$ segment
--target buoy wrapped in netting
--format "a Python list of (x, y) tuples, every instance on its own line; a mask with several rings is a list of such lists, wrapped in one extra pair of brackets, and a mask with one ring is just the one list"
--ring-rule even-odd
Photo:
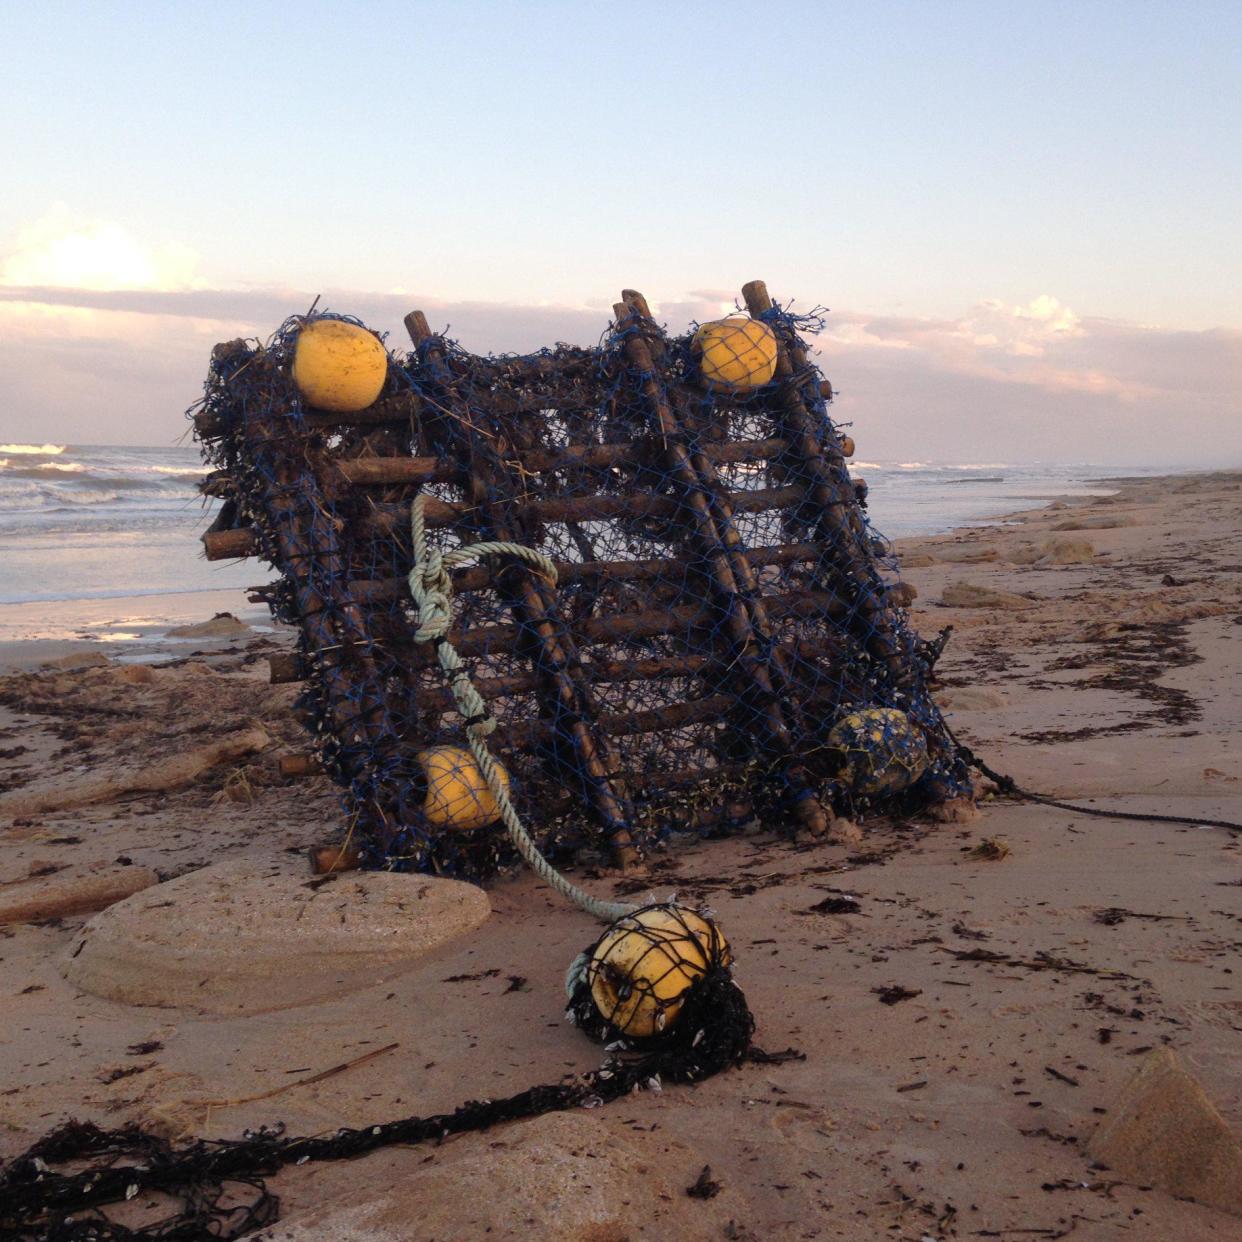
[(663, 1073), (681, 1081), (696, 1081), (746, 1059), (755, 1024), (744, 996), (731, 975), (732, 957), (727, 941), (716, 924), (705, 915), (673, 903), (642, 906), (614, 923), (572, 963), (566, 981), (570, 1019), (590, 1036), (611, 1045), (617, 1043), (641, 1053), (659, 1054)]
[(292, 367), (293, 381), (306, 404), (316, 409), (340, 413), (355, 413), (371, 406), (379, 396), (388, 377), (388, 358), (385, 348), (375, 334), (357, 324), (334, 318), (321, 318), (310, 321), (298, 332)]
[(700, 325), (691, 342), (692, 352), (698, 361), (701, 375), (708, 386), (731, 392), (746, 392), (767, 385), (774, 377), (778, 355), (778, 346), (772, 328), (762, 321), (738, 315)]
[(929, 757), (926, 739), (907, 714), (895, 708), (868, 708), (848, 713), (839, 720), (829, 734), (828, 745), (842, 753), (843, 759), (842, 778), (857, 797), (897, 794), (915, 783), (929, 767)]
[[(427, 823), (433, 827), (461, 831), (468, 831), (484, 827), (500, 819), (500, 807), (471, 752), (463, 747), (444, 745), (423, 750), (417, 757), (428, 785), (423, 810)], [(508, 772), (499, 761), (494, 761), (497, 775), (504, 790), (509, 790)]]
[[(355, 1158), (392, 1144), (416, 1145), (552, 1112), (602, 1104), (667, 1084), (692, 1084), (749, 1060), (773, 1065), (802, 1057), (796, 1050), (769, 1054), (751, 1046), (755, 1023), (742, 992), (732, 980), (729, 945), (707, 915), (670, 903), (637, 908), (609, 926), (576, 960), (569, 973), (570, 1017), (589, 1034), (608, 1043), (609, 1056), (598, 1069), (501, 1098), (473, 1099), (450, 1112), (304, 1136), (286, 1135), (282, 1128), (254, 1130), (235, 1140), (195, 1140), (179, 1146), (136, 1125), (108, 1131), (88, 1122), (67, 1121), (0, 1169), (0, 1236), (20, 1239), (53, 1238), (70, 1242), (105, 1239), (210, 1238), (223, 1242), (245, 1236), (279, 1219), (279, 1201), (263, 1181), (287, 1165)], [(157, 1220), (131, 1226), (108, 1218), (101, 1209), (154, 1193), (176, 1201), (172, 1216), (164, 1202)]]

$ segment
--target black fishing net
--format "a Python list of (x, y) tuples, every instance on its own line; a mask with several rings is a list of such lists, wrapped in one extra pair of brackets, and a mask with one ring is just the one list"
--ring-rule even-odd
[(752, 822), (822, 833), (832, 815), (912, 810), (967, 793), (966, 773), (926, 687), (937, 646), (919, 641), (900, 606), (890, 548), (868, 525), (863, 487), (848, 474), (844, 437), (827, 413), (831, 390), (809, 358), (803, 333), (818, 327), (747, 287), (750, 317), (669, 338), (631, 294), (599, 348), (558, 347), (527, 356), (477, 357), (412, 320), (416, 346), (408, 356), (390, 355), (380, 397), (362, 411), (329, 413), (308, 406), (291, 374), (302, 333), (328, 315), (293, 318), (265, 345), (237, 341), (216, 348), (204, 399), (193, 412), (206, 459), (218, 469), (205, 486), (225, 502), (206, 540), (210, 556), (260, 554), (281, 573), (268, 596), (275, 616), (300, 628), (299, 654), (279, 675), (305, 682), (300, 701), (321, 765), (344, 790), (345, 836), (367, 865), (481, 876), (509, 860), (508, 845), (462, 738), (463, 719), (439, 669), (434, 644), (413, 642), (420, 620), (409, 594), (411, 499), (423, 494), (429, 552), (486, 540), (514, 541), (543, 552), (557, 565), (557, 582), (506, 555), (453, 571), (453, 643), (498, 724), (488, 743), (506, 770), (515, 807), (545, 853), (561, 858), (587, 847), (629, 858), (679, 834), (720, 835)]
[[(197, 1140), (178, 1147), (133, 1125), (110, 1130), (71, 1120), (50, 1133), (0, 1170), (0, 1238), (23, 1242), (81, 1242), (108, 1239), (236, 1239), (278, 1219), (280, 1202), (264, 1181), (289, 1164), (355, 1158), (388, 1145), (436, 1142), (453, 1135), (553, 1112), (604, 1104), (634, 1092), (674, 1084), (693, 1084), (748, 1060), (771, 1064), (801, 1056), (796, 1052), (766, 1053), (751, 1044), (755, 1024), (743, 994), (731, 978), (727, 949), (715, 926), (692, 912), (662, 906), (643, 909), (608, 931), (580, 957), (571, 974), (570, 1012), (576, 1023), (598, 1038), (611, 1040), (608, 1060), (595, 1071), (496, 1100), (469, 1101), (450, 1113), (404, 1119), (320, 1136), (290, 1137), (280, 1128), (253, 1131), (236, 1140)], [(635, 996), (657, 996), (668, 1020), (647, 1039), (615, 1025), (616, 1009), (598, 1010), (591, 998), (591, 979), (607, 961), (617, 964), (627, 943)], [(669, 969), (678, 961), (676, 987), (669, 987)]]

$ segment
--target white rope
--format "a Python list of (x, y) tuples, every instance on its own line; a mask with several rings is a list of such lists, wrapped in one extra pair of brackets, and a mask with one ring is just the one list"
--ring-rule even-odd
[(443, 555), (438, 549), (427, 547), (423, 511), (426, 495), (420, 492), (413, 500), (411, 527), (414, 563), (408, 578), (410, 592), (419, 610), (419, 626), (413, 641), (435, 643), (439, 662), (447, 677), (457, 708), (466, 721), (465, 730), (470, 750), (500, 810), (501, 817), (517, 850), (547, 884), (591, 915), (609, 924), (637, 909), (634, 905), (598, 900), (565, 878), (545, 859), (521, 823), (485, 740), (497, 726), (447, 635), (451, 621), (452, 586), (450, 569), (488, 556), (509, 555), (524, 561), (555, 585), (557, 578), (556, 566), (545, 554), (515, 542), (493, 541), (464, 545)]

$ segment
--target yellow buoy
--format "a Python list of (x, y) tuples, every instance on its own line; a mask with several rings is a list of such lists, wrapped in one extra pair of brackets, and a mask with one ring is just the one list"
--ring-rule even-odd
[(374, 334), (357, 325), (334, 319), (317, 319), (308, 324), (298, 333), (293, 362), (293, 379), (307, 405), (320, 410), (345, 413), (361, 411), (372, 405), (379, 395), (387, 378), (388, 362), (386, 351)]
[(617, 921), (599, 941), (586, 972), (593, 1000), (601, 1016), (629, 1037), (645, 1038), (665, 1031), (675, 1022), (686, 992), (713, 964), (728, 965), (729, 949), (718, 927), (696, 913), (677, 906), (663, 905), (644, 908)]
[[(427, 780), (427, 792), (423, 810), (427, 822), (434, 827), (465, 831), (481, 828), (500, 819), (499, 807), (473, 755), (468, 749), (446, 745), (430, 748), (417, 755)], [(497, 760), (496, 765), (502, 786), (507, 792), (509, 788), (508, 773)]]
[(764, 322), (742, 316), (733, 316), (699, 326), (692, 342), (692, 351), (698, 359), (702, 378), (710, 385), (736, 392), (748, 391), (770, 383), (775, 373), (777, 358), (777, 342), (772, 329)]
[(929, 766), (926, 738), (905, 712), (894, 708), (869, 707), (848, 713), (837, 722), (829, 734), (828, 744), (842, 753), (845, 759), (844, 778), (859, 797), (898, 793), (918, 780)]

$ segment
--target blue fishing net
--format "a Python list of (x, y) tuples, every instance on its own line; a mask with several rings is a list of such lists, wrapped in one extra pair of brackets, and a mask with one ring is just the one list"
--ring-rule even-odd
[[(408, 591), (411, 500), (423, 493), (429, 545), (444, 552), (482, 539), (518, 542), (547, 554), (558, 566), (556, 584), (509, 556), (454, 572), (452, 640), (497, 724), (488, 744), (508, 774), (512, 799), (542, 850), (556, 858), (593, 850), (638, 854), (682, 834), (717, 836), (753, 823), (818, 834), (832, 816), (907, 812), (968, 793), (967, 774), (927, 688), (937, 648), (915, 635), (901, 606), (890, 548), (868, 523), (864, 488), (850, 476), (826, 385), (802, 338), (820, 322), (762, 300), (745, 332), (724, 331), (709, 358), (694, 330), (669, 337), (633, 297), (596, 348), (560, 346), (524, 356), (475, 356), (445, 337), (422, 333), (409, 355), (390, 354), (385, 387), (372, 407), (347, 416), (307, 408), (291, 376), (299, 334), (328, 313), (291, 318), (268, 343), (233, 341), (215, 349), (203, 399), (192, 410), (206, 459), (217, 468), (207, 486), (225, 500), (210, 536), (268, 560), (281, 574), (269, 597), (274, 616), (299, 628), (300, 707), (323, 767), (343, 789), (343, 834), (369, 865), (480, 877), (511, 860), (506, 839), (464, 743), (463, 723), (430, 644), (412, 641), (420, 619)], [(754, 363), (759, 323), (775, 338), (768, 369)]]

